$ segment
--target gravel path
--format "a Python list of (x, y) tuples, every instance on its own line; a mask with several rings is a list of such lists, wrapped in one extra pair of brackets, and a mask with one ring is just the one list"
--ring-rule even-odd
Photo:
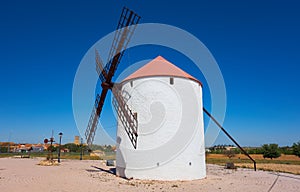
[(127, 180), (117, 177), (109, 172), (109, 167), (107, 167), (100, 161), (62, 160), (61, 166), (42, 166), (36, 165), (42, 160), (38, 158), (32, 159), (0, 158), (0, 191), (3, 192), (49, 192), (77, 192), (95, 192), (99, 191), (110, 192), (127, 192), (131, 191), (135, 192), (142, 191), (162, 191), (166, 192), (173, 191), (216, 191), (220, 192), (224, 191), (239, 192), (292, 192), (300, 192), (300, 175), (289, 174), (263, 171), (259, 171), (255, 172), (249, 169), (227, 170), (220, 166), (214, 165), (207, 165), (207, 178), (201, 180), (189, 181), (171, 181), (173, 182), (161, 181)]

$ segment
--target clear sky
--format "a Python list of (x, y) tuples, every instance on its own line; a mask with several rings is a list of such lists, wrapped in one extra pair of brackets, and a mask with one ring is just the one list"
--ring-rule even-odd
[[(120, 13), (124, 5), (132, 9), (143, 17), (141, 23), (163, 23), (176, 26), (193, 34), (205, 44), (214, 56), (223, 74), (227, 93), (227, 111), (224, 126), (243, 146), (259, 146), (265, 143), (277, 143), (282, 146), (289, 145), (300, 140), (300, 100), (300, 92), (299, 88), (300, 76), (300, 47), (300, 4), (296, 1), (261, 1), (255, 0), (247, 1), (193, 1), (189, 0), (181, 1), (136, 0), (76, 1), (17, 1), (0, 1), (0, 131), (0, 141), (29, 142), (42, 142), (44, 138), (51, 136), (51, 130), (56, 135), (60, 132), (64, 133), (63, 142), (71, 142), (78, 133), (72, 111), (72, 87), (77, 68), (82, 58), (88, 49), (103, 36), (115, 30)], [(143, 55), (142, 49), (129, 53), (133, 59), (124, 59), (125, 63), (135, 62), (139, 59), (148, 59), (162, 53), (176, 65), (176, 59), (166, 51), (158, 49)], [(115, 135), (114, 120), (107, 120), (102, 123), (111, 135)], [(207, 89), (203, 78), (190, 67), (178, 66), (204, 82), (204, 95)], [(231, 143), (224, 135), (220, 134), (216, 144)], [(209, 106), (210, 104), (204, 100), (204, 105)], [(133, 53), (140, 53), (137, 58)]]

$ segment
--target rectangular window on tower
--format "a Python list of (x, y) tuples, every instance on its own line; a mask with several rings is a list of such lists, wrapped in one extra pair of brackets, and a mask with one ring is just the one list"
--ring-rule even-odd
[(174, 78), (172, 76), (170, 79), (170, 84), (173, 85), (174, 83)]

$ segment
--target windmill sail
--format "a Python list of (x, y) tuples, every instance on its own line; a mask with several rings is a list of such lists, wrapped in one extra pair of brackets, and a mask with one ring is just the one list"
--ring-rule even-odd
[[(98, 123), (98, 119), (99, 117), (97, 113), (97, 109), (99, 104), (100, 98), (99, 94), (98, 93), (95, 101), (94, 107), (91, 114), (85, 135), (88, 140), (87, 139), (87, 143), (93, 143), (93, 138), (94, 140), (95, 133)], [(89, 133), (93, 135), (88, 135)], [(93, 127), (93, 132), (92, 130)], [(91, 147), (90, 145), (89, 147)], [(94, 123), (96, 124), (93, 124)]]
[(137, 25), (136, 25), (139, 21), (140, 20), (140, 16), (139, 16), (132, 11), (125, 7), (124, 7), (121, 14), (117, 28), (115, 32), (114, 38), (109, 53), (107, 64), (104, 69), (108, 72), (115, 71), (123, 55), (125, 49), (126, 49), (129, 42)]
[(121, 15), (119, 21), (110, 50), (109, 54), (108, 61), (105, 67), (103, 69), (103, 64), (98, 53), (96, 51), (96, 69), (98, 73), (99, 77), (102, 82), (101, 87), (102, 85), (102, 91), (100, 95), (97, 95), (94, 108), (91, 115), (85, 134), (88, 146), (91, 147), (94, 140), (95, 134), (97, 128), (98, 122), (103, 106), (108, 90), (113, 88), (112, 78), (120, 62), (124, 52), (130, 40), (138, 22), (139, 22), (140, 18), (137, 14), (125, 7), (124, 7)]
[(138, 136), (137, 131), (138, 127), (137, 118), (137, 113), (133, 113), (128, 106), (125, 101), (120, 90), (119, 90), (117, 86), (113, 86), (115, 87), (112, 90), (112, 91), (114, 95), (113, 100), (113, 105), (117, 113), (120, 120), (123, 125), (128, 136), (134, 148), (136, 149), (137, 145), (137, 138)]
[(95, 48), (95, 54), (96, 66), (96, 70), (98, 74), (101, 81), (101, 82), (105, 82), (105, 81), (107, 78), (107, 71), (104, 69), (103, 64), (103, 63), (97, 50)]

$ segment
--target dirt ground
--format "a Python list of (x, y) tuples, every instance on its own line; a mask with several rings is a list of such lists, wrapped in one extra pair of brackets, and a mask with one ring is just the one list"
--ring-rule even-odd
[(110, 167), (105, 166), (101, 161), (95, 161), (63, 160), (60, 166), (42, 166), (36, 165), (42, 160), (38, 158), (32, 159), (0, 158), (0, 192), (35, 192), (39, 191), (50, 192), (54, 191), (65, 192), (99, 191), (112, 192), (119, 191), (117, 192), (159, 191), (163, 192), (174, 191), (208, 191), (255, 192), (255, 191), (262, 192), (280, 192), (284, 191), (289, 192), (299, 192), (300, 186), (300, 175), (296, 175), (290, 174), (265, 171), (254, 171), (250, 169), (245, 169), (229, 170), (225, 169), (221, 166), (215, 165), (207, 165), (207, 177), (201, 180), (187, 181), (174, 181), (170, 182), (166, 181), (128, 180), (117, 177), (108, 171)]

